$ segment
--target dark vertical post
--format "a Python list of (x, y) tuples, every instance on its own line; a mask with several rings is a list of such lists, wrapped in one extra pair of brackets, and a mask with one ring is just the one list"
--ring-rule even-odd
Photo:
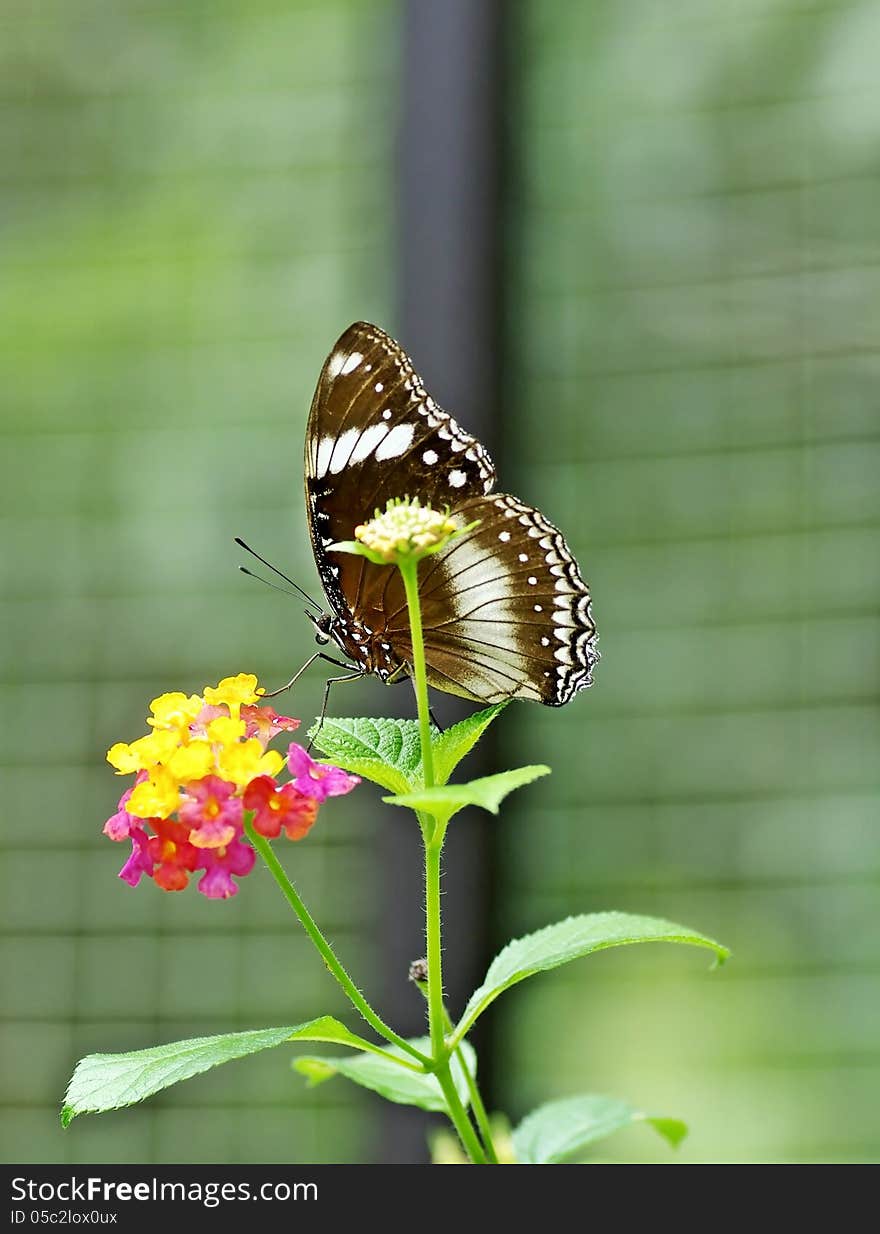
[[(408, 0), (404, 9), (397, 225), (399, 271), (398, 336), (436, 399), (492, 450), (498, 374), (498, 193), (500, 149), (501, 0)], [(489, 957), (491, 829), (475, 810), (457, 817), (447, 842), (448, 869), (444, 883), (444, 979), (451, 1012), (457, 1013), (482, 975)], [(383, 934), (385, 1006), (393, 1023), (415, 1034), (426, 1030), (422, 998), (406, 978), (409, 962), (423, 954), (422, 861), (418, 832), (395, 817), (386, 820), (384, 833), (385, 907)], [(424, 1114), (387, 1104), (381, 1158), (392, 1163), (427, 1159), (423, 1136)], [(444, 726), (468, 713), (455, 699), (433, 695), (436, 716)], [(481, 774), (475, 754), (468, 763), (469, 774)]]

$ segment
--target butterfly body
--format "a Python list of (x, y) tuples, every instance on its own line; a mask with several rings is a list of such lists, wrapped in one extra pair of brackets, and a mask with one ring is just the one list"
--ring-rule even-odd
[(402, 680), (402, 671), (407, 666), (396, 655), (392, 646), (386, 639), (384, 630), (376, 631), (353, 617), (346, 619), (326, 612), (317, 617), (306, 611), (316, 628), (316, 641), (325, 644), (332, 641), (346, 656), (352, 667), (356, 667), (365, 675), (375, 675), (383, 682)]
[(359, 321), (342, 334), (324, 364), (312, 404), (306, 436), (305, 479), (307, 513), (316, 564), (332, 611), (314, 620), (320, 641), (333, 640), (356, 671), (395, 681), (408, 673), (412, 652), (405, 596), (398, 569), (330, 549), (333, 542), (351, 539), (355, 527), (373, 516), (391, 498), (416, 497), (438, 509), (448, 508), (458, 527), (478, 524), (420, 563), (419, 581), (428, 681), (435, 688), (486, 704), (518, 697), (560, 706), (589, 684), (598, 655), (588, 589), (560, 532), (539, 511), (512, 496), (494, 492), (496, 473), (486, 449), (433, 401), (402, 348), (380, 328)]

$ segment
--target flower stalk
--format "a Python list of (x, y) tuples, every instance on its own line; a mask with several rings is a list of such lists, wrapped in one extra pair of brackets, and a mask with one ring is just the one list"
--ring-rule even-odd
[(375, 1011), (357, 987), (315, 922), (287, 875), (271, 845), (254, 830), (252, 819), (246, 818), (244, 827), (249, 839), (262, 858), (285, 898), (297, 916), (310, 939), (322, 957), (327, 967), (342, 988), (351, 1003), (371, 1027), (388, 1041), (396, 1045), (425, 1066), (430, 1066), (432, 1060), (389, 1027)]
[[(428, 1020), (434, 1071), (445, 1097), (449, 1114), (461, 1141), (472, 1162), (478, 1164), (498, 1163), (489, 1124), (476, 1081), (459, 1050), (458, 1059), (466, 1077), (472, 1104), (483, 1138), (481, 1143), (453, 1082), (450, 1062), (453, 1052), (445, 1038), (449, 1020), (444, 1001), (442, 967), (441, 862), (446, 827), (428, 812), (420, 812), (425, 851), (427, 986)], [(417, 705), (424, 787), (432, 788), (435, 784), (426, 663), (418, 586), (418, 566), (420, 558), (442, 546), (455, 532), (454, 526), (444, 524), (430, 541), (422, 530), (405, 551), (392, 555), (403, 580), (407, 604), (412, 652), (412, 668)], [(362, 527), (356, 533), (362, 542), (370, 543)]]

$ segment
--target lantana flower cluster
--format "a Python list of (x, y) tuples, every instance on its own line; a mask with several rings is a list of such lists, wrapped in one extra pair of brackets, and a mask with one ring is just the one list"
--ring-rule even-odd
[[(106, 756), (119, 775), (135, 774), (135, 783), (122, 794), (115, 814), (105, 823), (104, 832), (113, 841), (131, 840), (132, 850), (118, 877), (135, 887), (145, 874), (165, 891), (183, 890), (194, 872), (202, 871), (197, 889), (210, 898), (227, 899), (239, 890), (234, 879), (247, 875), (254, 866), (255, 852), (244, 836), (245, 812), (252, 812), (252, 828), (262, 836), (275, 839), (283, 832), (291, 840), (301, 840), (314, 825), (320, 804), (330, 796), (346, 795), (360, 780), (332, 765), (315, 762), (304, 747), (292, 741), (285, 756), (268, 745), (277, 734), (295, 732), (301, 721), (279, 714), (269, 705), (259, 705), (263, 692), (253, 674), (241, 674), (204, 689), (201, 695), (170, 692), (153, 700), (147, 723), (151, 731), (130, 744), (116, 742)], [(282, 783), (277, 779), (286, 766), (291, 778)]]

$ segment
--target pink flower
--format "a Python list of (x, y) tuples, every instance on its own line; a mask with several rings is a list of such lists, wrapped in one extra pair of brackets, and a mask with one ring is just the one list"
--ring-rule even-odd
[(238, 788), (235, 784), (212, 775), (186, 785), (187, 799), (181, 802), (178, 812), (179, 821), (189, 828), (189, 842), (199, 848), (220, 848), (230, 843), (241, 830), (242, 822), (242, 800), (235, 796)]
[(257, 737), (265, 749), (275, 735), (282, 731), (292, 732), (299, 728), (301, 722), (297, 719), (280, 715), (270, 706), (242, 705), (240, 711), (240, 718), (246, 722), (245, 738)]
[(206, 705), (200, 711), (188, 728), (191, 736), (204, 738), (207, 734), (207, 728), (211, 721), (217, 718), (229, 716), (229, 708), (224, 705)]
[(119, 873), (119, 877), (133, 887), (137, 886), (143, 874), (152, 877), (154, 863), (149, 854), (149, 837), (140, 824), (142, 820), (134, 820), (138, 825), (131, 828), (129, 835), (132, 842), (132, 852)]
[(318, 804), (325, 801), (328, 796), (337, 796), (346, 794), (354, 789), (360, 782), (360, 778), (349, 774), (334, 765), (320, 763), (313, 760), (305, 748), (295, 743), (291, 743), (288, 752), (288, 766), (293, 777), (293, 784), (302, 795), (313, 797)]
[(237, 838), (224, 848), (206, 848), (202, 850), (198, 864), (205, 872), (198, 884), (198, 890), (209, 898), (228, 898), (237, 894), (238, 888), (232, 877), (247, 875), (253, 867), (256, 857), (255, 850)]
[(318, 812), (318, 801), (313, 797), (302, 794), (292, 782), (279, 787), (271, 776), (263, 775), (257, 777), (250, 782), (244, 792), (244, 805), (246, 809), (255, 811), (253, 825), (256, 831), (267, 838), (277, 838), (283, 826), (288, 839), (298, 840), (306, 835), (314, 823)]
[(116, 813), (108, 819), (103, 828), (103, 834), (107, 835), (111, 840), (120, 841), (130, 836), (134, 828), (142, 828), (143, 820), (128, 813), (125, 808), (134, 790), (130, 788), (123, 793), (119, 800)]

